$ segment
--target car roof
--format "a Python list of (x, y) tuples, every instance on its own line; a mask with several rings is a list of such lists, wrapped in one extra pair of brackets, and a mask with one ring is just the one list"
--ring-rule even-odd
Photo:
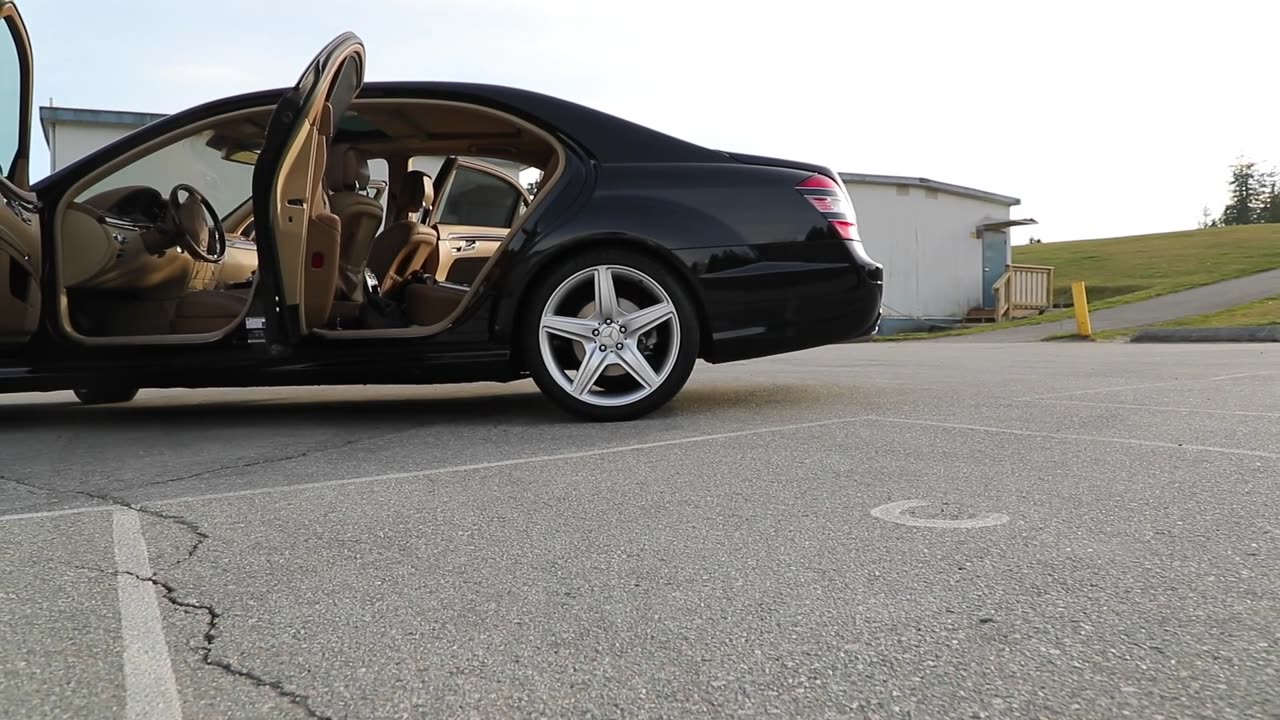
[[(499, 109), (565, 137), (580, 147), (600, 164), (646, 164), (721, 163), (732, 160), (723, 153), (665, 134), (634, 122), (577, 103), (541, 93), (507, 86), (480, 83), (383, 81), (366, 83), (357, 99), (387, 99), (401, 97), (424, 97), (485, 105)], [(275, 103), (288, 89), (277, 88), (221, 98), (166, 116), (131, 133), (128, 137), (135, 141), (142, 136), (159, 137), (185, 125), (213, 115)], [(105, 146), (32, 184), (35, 189), (58, 184), (59, 178), (78, 168), (97, 162), (97, 155), (110, 152)]]
[(563, 133), (580, 145), (602, 163), (660, 163), (725, 162), (724, 154), (655, 130), (632, 121), (574, 102), (542, 93), (502, 85), (448, 82), (366, 82), (359, 98), (411, 96), (453, 97), (461, 101), (480, 102), (498, 106), (526, 120)]

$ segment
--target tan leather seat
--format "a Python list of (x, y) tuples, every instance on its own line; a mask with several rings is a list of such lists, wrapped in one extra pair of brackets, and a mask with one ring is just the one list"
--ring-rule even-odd
[(226, 291), (206, 290), (196, 290), (182, 297), (177, 306), (172, 324), (172, 334), (202, 334), (219, 332), (237, 320), (249, 302), (249, 295)]
[[(398, 219), (374, 239), (369, 255), (367, 265), (380, 282), (384, 280), (397, 256), (412, 244), (418, 244), (425, 248), (435, 246), (439, 239), (436, 231), (418, 221), (424, 210), (429, 211), (434, 201), (434, 193), (431, 178), (423, 172), (414, 170), (405, 174), (396, 193)], [(434, 258), (436, 253), (432, 252), (429, 257)]]
[(353, 148), (336, 149), (326, 169), (330, 211), (339, 217), (341, 231), (339, 255), (338, 283), (336, 299), (357, 302), (364, 300), (364, 268), (374, 239), (383, 219), (382, 204), (362, 192), (368, 187), (370, 172), (367, 154)]

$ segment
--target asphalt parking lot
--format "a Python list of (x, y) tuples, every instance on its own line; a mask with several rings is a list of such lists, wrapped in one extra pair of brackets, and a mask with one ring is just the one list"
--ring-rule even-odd
[(884, 344), (838, 346), (742, 364), (700, 367), (682, 397), (650, 419), (623, 425), (582, 425), (555, 412), (529, 383), (428, 388), (345, 388), (143, 393), (126, 407), (80, 408), (66, 395), (0, 397), (0, 718), (354, 718), (759, 716), (869, 718), (999, 717), (1276, 718), (1280, 710), (1280, 351), (1270, 346)]

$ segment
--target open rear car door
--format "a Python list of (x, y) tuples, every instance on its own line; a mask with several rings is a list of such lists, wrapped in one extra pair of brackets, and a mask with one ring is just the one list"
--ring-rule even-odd
[(426, 222), (439, 233), (437, 280), (469, 286), (474, 283), (481, 271), (501, 246), (519, 218), (532, 202), (528, 193), (515, 178), (486, 163), (450, 156), (442, 165), (436, 180), (436, 202)]
[(28, 36), (16, 6), (11, 0), (0, 0), (0, 75), (0, 169), (0, 234), (0, 345), (24, 344), (39, 327), (41, 299), (40, 277), (41, 247), (40, 224), (37, 199), (29, 190), (29, 166), (33, 88), (32, 54)]
[(325, 167), (335, 129), (364, 83), (365, 49), (358, 36), (346, 32), (325, 46), (303, 73), (294, 87), (274, 109), (253, 174), (253, 207), (259, 264), (258, 295), (264, 302), (267, 341), (275, 346), (294, 344), (313, 329), (324, 325), (332, 308), (338, 277), (341, 226), (338, 217), (329, 211), (325, 183)]

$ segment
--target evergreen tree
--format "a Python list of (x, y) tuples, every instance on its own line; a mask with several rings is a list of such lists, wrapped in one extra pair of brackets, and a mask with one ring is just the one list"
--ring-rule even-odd
[(1222, 225), (1229, 226), (1254, 224), (1260, 217), (1260, 211), (1268, 200), (1264, 174), (1254, 162), (1241, 159), (1232, 167), (1230, 199), (1222, 214), (1220, 221)]
[(1275, 223), (1280, 224), (1280, 183), (1273, 179), (1266, 196), (1266, 200), (1263, 206), (1259, 222), (1264, 223)]

